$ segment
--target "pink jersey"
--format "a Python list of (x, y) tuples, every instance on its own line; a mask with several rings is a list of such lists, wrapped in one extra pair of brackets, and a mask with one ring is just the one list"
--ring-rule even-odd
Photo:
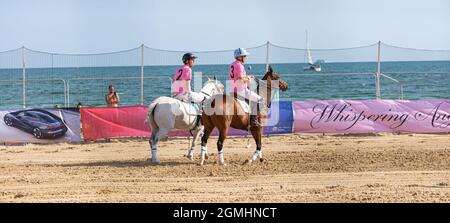
[(230, 65), (230, 90), (233, 92), (239, 92), (247, 88), (247, 83), (241, 80), (242, 78), (246, 76), (246, 73), (244, 65), (239, 61), (237, 60)]
[(191, 68), (187, 65), (185, 65), (178, 69), (177, 69), (173, 77), (172, 84), (172, 93), (177, 96), (178, 95), (185, 93), (188, 89), (186, 87), (186, 81), (191, 80), (191, 77), (192, 73)]

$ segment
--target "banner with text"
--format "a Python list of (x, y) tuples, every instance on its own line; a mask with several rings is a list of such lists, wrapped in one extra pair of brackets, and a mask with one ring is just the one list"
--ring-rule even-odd
[(293, 102), (294, 126), (294, 132), (305, 133), (362, 133), (385, 132), (437, 133), (443, 133), (450, 132), (450, 99), (439, 99), (434, 100), (417, 100), (413, 101), (401, 100), (329, 100), (325, 101), (317, 100), (297, 102)]

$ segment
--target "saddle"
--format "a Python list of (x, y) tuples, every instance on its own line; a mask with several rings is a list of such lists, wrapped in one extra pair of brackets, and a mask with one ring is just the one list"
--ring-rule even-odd
[(195, 126), (198, 127), (201, 123), (201, 118), (203, 103), (202, 101), (201, 106), (199, 106), (193, 101), (188, 100), (187, 94), (183, 94), (181, 95), (173, 97), (178, 100), (180, 108), (181, 108), (190, 116), (195, 116)]
[(246, 113), (250, 113), (250, 100), (237, 94), (238, 93), (234, 92), (229, 94), (239, 103), (241, 107), (244, 111)]

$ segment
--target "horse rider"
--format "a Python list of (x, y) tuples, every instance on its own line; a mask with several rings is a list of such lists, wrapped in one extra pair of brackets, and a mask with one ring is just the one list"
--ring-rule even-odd
[[(172, 92), (174, 97), (184, 102), (189, 102), (187, 103), (193, 102), (199, 104), (206, 98), (202, 94), (195, 92), (191, 91), (191, 84), (192, 72), (191, 68), (194, 66), (196, 57), (193, 53), (185, 53), (182, 58), (183, 66), (176, 70), (175, 74), (173, 75), (172, 84)], [(197, 128), (200, 125), (201, 115), (197, 115), (197, 119), (196, 124)]]
[(247, 99), (250, 101), (252, 110), (250, 114), (250, 127), (256, 127), (261, 126), (258, 120), (260, 113), (258, 106), (263, 102), (263, 98), (256, 93), (252, 91), (248, 88), (248, 82), (255, 78), (252, 76), (249, 77), (246, 73), (244, 65), (246, 58), (250, 54), (245, 48), (239, 48), (234, 51), (234, 56), (235, 60), (230, 66), (230, 70), (229, 74), (231, 91), (236, 95)]

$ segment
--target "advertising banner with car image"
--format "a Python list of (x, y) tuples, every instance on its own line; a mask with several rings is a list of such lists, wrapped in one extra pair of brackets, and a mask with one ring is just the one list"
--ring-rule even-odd
[(55, 109), (18, 109), (16, 110), (0, 111), (0, 143), (45, 143), (68, 142), (77, 142), (81, 141), (80, 132), (80, 112), (75, 110)]

